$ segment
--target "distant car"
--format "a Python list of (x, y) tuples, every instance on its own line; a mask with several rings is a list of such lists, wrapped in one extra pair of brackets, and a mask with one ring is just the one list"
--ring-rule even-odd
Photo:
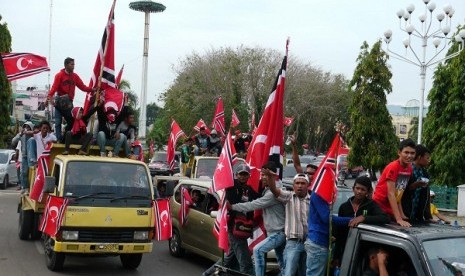
[(6, 189), (10, 183), (18, 183), (18, 178), (17, 174), (16, 163), (14, 159), (15, 151), (13, 150), (5, 149), (1, 149), (0, 152), (0, 189)]
[(313, 155), (302, 155), (300, 156), (299, 157), (301, 163), (309, 164), (314, 162), (318, 158)]
[[(148, 166), (150, 170), (150, 172), (152, 176), (157, 175), (170, 175), (171, 173), (169, 169), (169, 165), (167, 162), (167, 152), (162, 151), (158, 151), (157, 153), (156, 151)], [(180, 152), (175, 152), (175, 164), (173, 172), (173, 174), (180, 173), (180, 169), (179, 165), (180, 159)]]

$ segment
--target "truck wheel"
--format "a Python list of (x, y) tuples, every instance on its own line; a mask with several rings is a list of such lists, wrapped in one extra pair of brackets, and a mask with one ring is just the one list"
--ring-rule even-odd
[(39, 230), (40, 220), (40, 214), (38, 213), (34, 213), (33, 222), (33, 224), (31, 230), (31, 239), (33, 240), (37, 240), (41, 238), (42, 234), (43, 233)]
[(20, 239), (23, 240), (28, 240), (31, 233), (34, 218), (34, 214), (33, 210), (23, 210), (21, 206), (21, 208), (19, 212), (19, 217), (18, 234)]
[(63, 268), (64, 263), (65, 259), (65, 255), (64, 253), (56, 252), (53, 250), (53, 239), (49, 236), (47, 235), (44, 242), (44, 248), (47, 268), (52, 271), (61, 271)]
[(4, 179), (1, 185), (0, 189), (4, 189), (3, 190), (7, 188), (9, 183), (9, 179), (8, 175), (5, 175)]
[(185, 252), (185, 251), (181, 246), (181, 238), (178, 230), (174, 229), (173, 228), (173, 233), (171, 238), (169, 240), (169, 250), (171, 255), (177, 257), (182, 257)]
[(120, 255), (120, 259), (122, 264), (125, 269), (129, 269), (133, 270), (138, 268), (137, 267), (140, 265), (142, 258), (142, 253), (138, 253), (136, 254), (122, 254)]

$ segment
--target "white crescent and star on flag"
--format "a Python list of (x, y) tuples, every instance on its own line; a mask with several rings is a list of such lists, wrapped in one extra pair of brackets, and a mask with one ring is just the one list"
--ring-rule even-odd
[(22, 57), (18, 59), (16, 64), (19, 71), (22, 71), (28, 68), (29, 65), (33, 63), (32, 59), (27, 60), (27, 65), (25, 66), (21, 65), (23, 64), (23, 60), (26, 60), (26, 58)]

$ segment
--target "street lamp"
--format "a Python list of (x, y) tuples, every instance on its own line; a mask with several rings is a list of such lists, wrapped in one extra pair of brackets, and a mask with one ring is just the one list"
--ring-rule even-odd
[[(418, 127), (418, 143), (421, 143), (423, 117), (424, 101), (425, 81), (426, 69), (431, 66), (454, 57), (458, 55), (464, 48), (465, 34), (465, 30), (461, 30), (453, 39), (449, 36), (451, 32), (451, 19), (455, 11), (450, 4), (445, 5), (442, 12), (436, 13), (436, 20), (438, 24), (438, 28), (432, 28), (432, 24), (435, 20), (433, 16), (433, 12), (436, 8), (436, 4), (427, 0), (422, 0), (425, 6), (424, 11), (418, 18), (421, 24), (420, 28), (416, 28), (412, 23), (412, 14), (415, 9), (413, 4), (408, 5), (405, 10), (401, 9), (396, 14), (399, 19), (399, 28), (408, 35), (402, 42), (407, 54), (409, 48), (414, 55), (414, 58), (408, 58), (405, 56), (397, 54), (389, 49), (389, 45), (392, 40), (392, 31), (388, 30), (384, 32), (384, 40), (387, 46), (387, 50), (395, 58), (408, 63), (420, 67), (420, 72), (421, 83), (420, 90), (420, 103)], [(458, 51), (439, 59), (439, 54), (446, 48), (448, 39), (452, 39), (459, 44)], [(413, 36), (421, 40), (422, 51), (420, 57), (412, 47), (411, 41)], [(426, 54), (426, 48), (430, 39), (436, 50), (435, 54), (427, 59)], [(440, 47), (441, 43), (444, 46)]]
[(129, 8), (138, 11), (145, 12), (144, 44), (143, 51), (142, 80), (142, 87), (140, 104), (139, 127), (139, 137), (141, 140), (145, 140), (146, 134), (146, 123), (147, 85), (148, 63), (149, 36), (150, 13), (163, 12), (166, 8), (165, 6), (159, 3), (154, 2), (150, 1), (137, 1), (129, 3)]

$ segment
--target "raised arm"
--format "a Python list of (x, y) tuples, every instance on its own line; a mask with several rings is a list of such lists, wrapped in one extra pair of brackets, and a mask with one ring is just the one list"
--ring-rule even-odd
[(294, 168), (295, 168), (297, 173), (303, 173), (303, 169), (302, 169), (298, 152), (296, 144), (296, 137), (293, 135), (290, 136), (292, 147), (292, 157)]

